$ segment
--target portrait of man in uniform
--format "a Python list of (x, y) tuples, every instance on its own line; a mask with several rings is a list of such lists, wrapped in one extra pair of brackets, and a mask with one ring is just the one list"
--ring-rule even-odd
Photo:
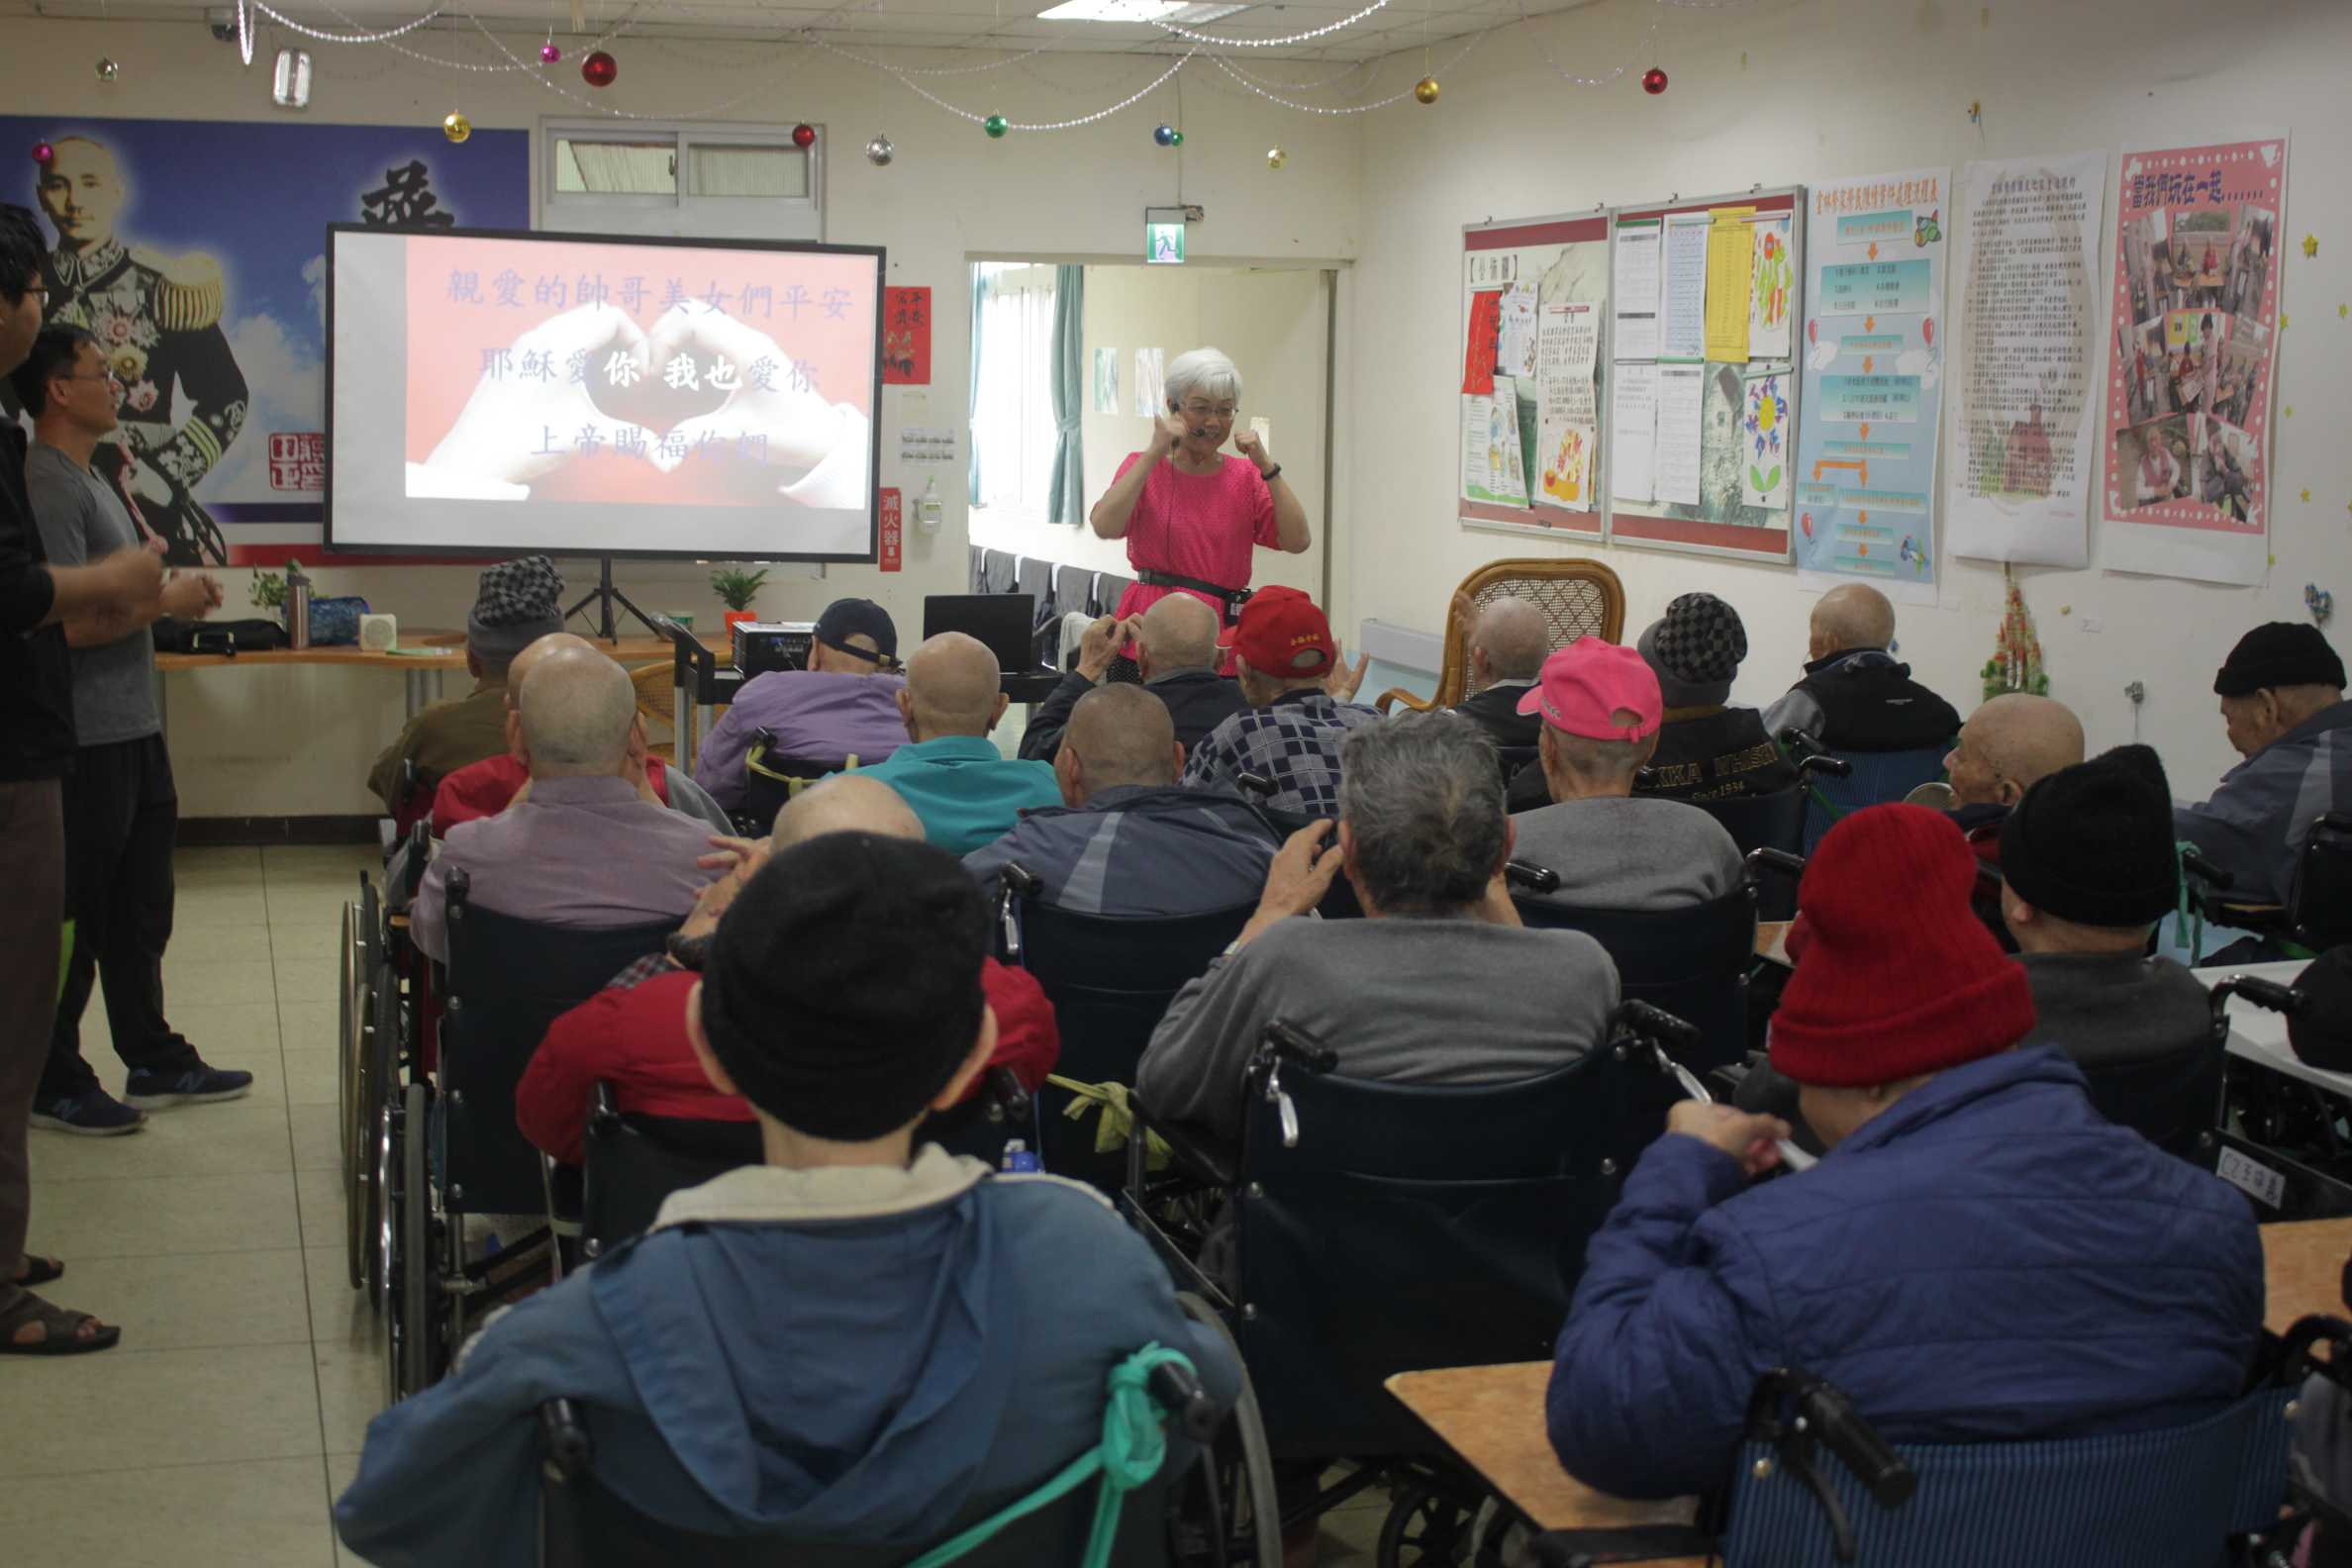
[(60, 137), (38, 182), (38, 200), (57, 240), (43, 267), (49, 321), (83, 327), (95, 335), (119, 383), (120, 441), (101, 444), (92, 465), (127, 498), (140, 522), (165, 540), (174, 564), (225, 564), (229, 556), (220, 531), (193, 492), (243, 431), (248, 408), (248, 388), (221, 326), (225, 304), (222, 268), (210, 253), (160, 254), (128, 241), (119, 227), (130, 195), (114, 150), (93, 139)]

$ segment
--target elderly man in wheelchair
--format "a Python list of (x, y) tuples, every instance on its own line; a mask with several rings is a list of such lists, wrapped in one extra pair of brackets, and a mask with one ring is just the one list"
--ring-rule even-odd
[[(753, 877), (722, 920), (687, 1010), (691, 1039), (715, 1084), (755, 1108), (767, 1160), (672, 1197), (650, 1232), (488, 1323), (448, 1379), (375, 1419), (359, 1474), (335, 1514), (343, 1542), (379, 1565), (462, 1563), (508, 1568), (546, 1561), (882, 1562), (963, 1559), (970, 1563), (1054, 1560), (1034, 1531), (1113, 1552), (1124, 1491), (1182, 1474), (1240, 1387), (1240, 1369), (1221, 1332), (1188, 1320), (1153, 1255), (1093, 1193), (1051, 1177), (1003, 1175), (911, 1138), (929, 1109), (950, 1104), (988, 1061), (997, 1031), (980, 984), (989, 927), (979, 891), (952, 856), (929, 845), (870, 833), (838, 832), (786, 848)], [(1183, 1418), (1162, 1466), (1146, 1388)], [(537, 1506), (541, 1473), (561, 1478), (565, 1505)], [(1061, 1497), (1098, 1506), (1061, 1531)]]

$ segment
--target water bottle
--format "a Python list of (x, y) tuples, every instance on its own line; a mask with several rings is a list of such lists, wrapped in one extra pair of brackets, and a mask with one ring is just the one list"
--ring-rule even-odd
[(1039, 1173), (1042, 1168), (1038, 1155), (1028, 1147), (1025, 1140), (1016, 1138), (1007, 1140), (1003, 1155), (1001, 1170), (1008, 1173)]
[(310, 609), (312, 593), (312, 581), (302, 574), (297, 564), (289, 560), (287, 565), (285, 595), (283, 605), (289, 648), (302, 649), (310, 646)]

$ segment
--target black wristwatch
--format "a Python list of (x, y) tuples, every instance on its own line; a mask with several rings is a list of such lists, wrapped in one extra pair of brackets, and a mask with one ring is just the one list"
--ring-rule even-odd
[(1278, 462), (1273, 468), (1262, 473), (1261, 478), (1262, 482), (1268, 484), (1281, 475), (1284, 467)]
[(706, 955), (714, 933), (708, 932), (690, 935), (680, 931), (673, 931), (665, 938), (664, 949), (670, 960), (682, 969), (699, 972), (703, 969)]

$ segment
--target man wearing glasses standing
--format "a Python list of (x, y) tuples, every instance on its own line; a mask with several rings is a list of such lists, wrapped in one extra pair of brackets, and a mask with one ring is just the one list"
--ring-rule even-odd
[[(65, 800), (67, 910), (75, 923), (75, 938), (31, 1120), (37, 1127), (98, 1135), (134, 1131), (148, 1109), (237, 1098), (250, 1090), (251, 1074), (210, 1068), (164, 1018), (161, 961), (172, 928), (176, 794), (153, 691), (151, 623), (164, 616), (199, 619), (223, 601), (219, 583), (206, 572), (174, 572), (151, 600), (65, 617), (76, 739), (73, 786)], [(143, 545), (160, 554), (163, 542), (129, 512), (119, 491), (91, 471), (92, 455), (117, 425), (120, 385), (96, 337), (81, 327), (50, 325), (37, 339), (12, 383), (35, 422), (35, 441), (25, 461), (26, 489), (48, 558), (74, 565)], [(102, 983), (115, 1049), (129, 1067), (125, 1104), (108, 1095), (79, 1052), (79, 1020), (96, 983)]]

